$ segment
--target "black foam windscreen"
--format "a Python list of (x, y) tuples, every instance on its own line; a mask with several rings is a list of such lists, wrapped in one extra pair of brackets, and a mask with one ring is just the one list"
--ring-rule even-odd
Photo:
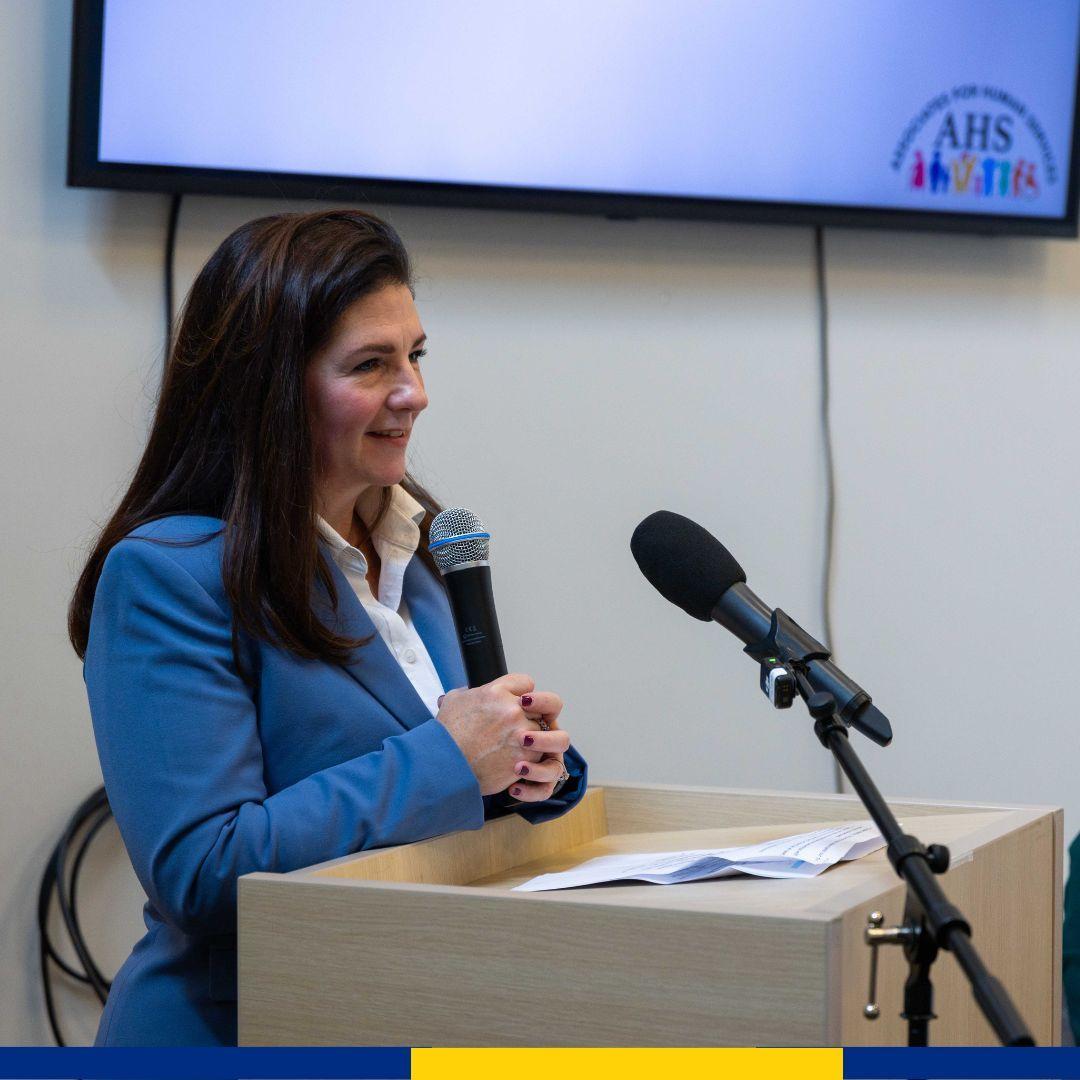
[(657, 511), (645, 518), (636, 528), (631, 539), (631, 551), (644, 576), (668, 600), (699, 620), (711, 621), (713, 611), (721, 596), (734, 584), (746, 581), (744, 572), (736, 560), (716, 538), (700, 525), (681, 515), (667, 511)]

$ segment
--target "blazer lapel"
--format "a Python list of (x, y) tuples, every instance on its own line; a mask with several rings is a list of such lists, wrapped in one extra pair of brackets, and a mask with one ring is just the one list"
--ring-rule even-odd
[(319, 589), (319, 603), (326, 625), (334, 627), (340, 635), (358, 639), (372, 637), (367, 645), (354, 650), (346, 667), (348, 673), (408, 730), (430, 719), (430, 713), (381, 637), (331, 553), (326, 549), (326, 561), (331, 571), (338, 597), (338, 606), (336, 614), (331, 610), (327, 596)]
[(445, 690), (467, 687), (467, 679), (449, 601), (444, 587), (419, 557), (414, 556), (407, 567), (403, 581), (403, 593), (414, 625), (429, 653)]

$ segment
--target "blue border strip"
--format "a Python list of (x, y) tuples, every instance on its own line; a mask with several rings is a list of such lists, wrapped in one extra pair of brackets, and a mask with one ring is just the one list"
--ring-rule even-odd
[[(310, 1077), (332, 1080), (411, 1080), (411, 1048), (193, 1047), (169, 1048), (110, 1048), (0, 1047), (0, 1080), (154, 1080), (240, 1080), (257, 1077), (261, 1080), (298, 1080)], [(856, 1048), (843, 1050), (843, 1077), (847, 1080), (1060, 1080), (1080, 1080), (1080, 1048), (978, 1048)]]
[(958, 1080), (1068, 1080), (1080, 1077), (1080, 1048), (1068, 1047), (1007, 1048), (997, 1047), (978, 1047), (906, 1048), (845, 1048), (843, 1054), (843, 1077), (848, 1080)]
[(279, 1048), (191, 1047), (169, 1048), (113, 1048), (1, 1047), (0, 1052), (0, 1077), (22, 1080), (64, 1080), (75, 1077), (85, 1080), (231, 1080), (256, 1077), (260, 1080), (292, 1080), (316, 1076), (324, 1080), (409, 1080), (411, 1073), (411, 1048)]

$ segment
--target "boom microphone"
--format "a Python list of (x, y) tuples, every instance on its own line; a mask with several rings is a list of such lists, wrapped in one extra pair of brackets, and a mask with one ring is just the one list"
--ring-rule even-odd
[(429, 548), (446, 585), (469, 686), (476, 688), (508, 673), (493, 597), (490, 566), (488, 560), (490, 534), (476, 514), (464, 508), (451, 508), (441, 512), (433, 519), (429, 534)]
[(664, 597), (700, 621), (716, 621), (745, 643), (747, 653), (761, 662), (769, 652), (785, 662), (807, 659), (805, 675), (814, 692), (827, 692), (833, 696), (840, 719), (884, 747), (892, 740), (890, 721), (873, 704), (868, 694), (829, 660), (830, 652), (779, 609), (772, 610), (747, 586), (744, 570), (722, 544), (702, 526), (678, 514), (659, 510), (640, 522), (631, 538), (631, 551), (644, 576)]

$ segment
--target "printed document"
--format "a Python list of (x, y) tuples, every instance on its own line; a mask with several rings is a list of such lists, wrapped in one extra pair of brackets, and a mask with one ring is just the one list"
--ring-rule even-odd
[(562, 889), (617, 881), (636, 880), (660, 884), (673, 884), (745, 874), (768, 878), (807, 878), (815, 876), (839, 862), (858, 859), (885, 846), (885, 842), (873, 822), (855, 822), (831, 826), (810, 832), (740, 847), (639, 854), (620, 854), (594, 858), (570, 870), (541, 875), (515, 887), (514, 891), (530, 892)]

